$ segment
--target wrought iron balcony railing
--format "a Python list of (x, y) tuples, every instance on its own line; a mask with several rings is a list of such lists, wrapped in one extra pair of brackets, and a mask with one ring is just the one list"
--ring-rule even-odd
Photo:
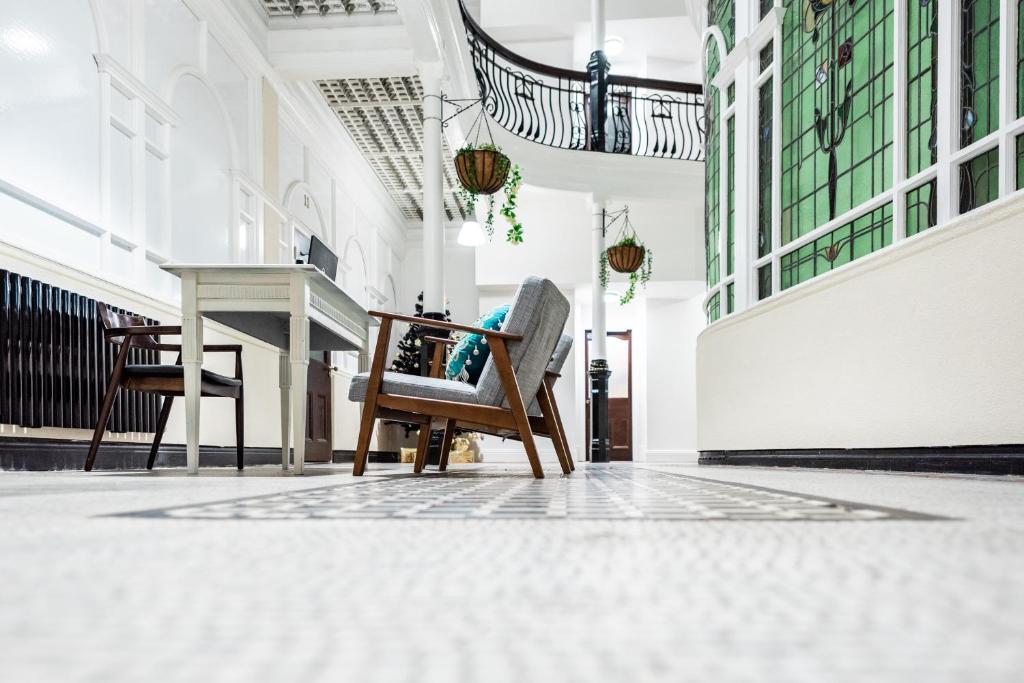
[(512, 52), (487, 35), (469, 14), (461, 0), (460, 4), (476, 76), (485, 108), (494, 121), (515, 135), (534, 142), (563, 149), (584, 150), (695, 161), (704, 160), (704, 99), (702, 85), (696, 84), (612, 75), (602, 53), (596, 53), (585, 72), (553, 67), (529, 60)]

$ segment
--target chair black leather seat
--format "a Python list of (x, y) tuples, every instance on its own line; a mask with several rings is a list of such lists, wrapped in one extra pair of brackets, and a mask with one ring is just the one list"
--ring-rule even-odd
[[(124, 369), (124, 376), (129, 378), (136, 377), (154, 377), (184, 379), (184, 367), (180, 365), (126, 365)], [(202, 369), (202, 382), (230, 387), (237, 387), (242, 385), (242, 380), (229, 377), (208, 370)]]

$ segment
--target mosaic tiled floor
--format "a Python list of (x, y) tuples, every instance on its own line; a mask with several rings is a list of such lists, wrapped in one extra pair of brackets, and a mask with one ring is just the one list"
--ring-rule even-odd
[(854, 521), (900, 519), (937, 519), (928, 515), (696, 477), (635, 468), (589, 466), (567, 477), (536, 480), (527, 475), (459, 471), (419, 475), (405, 474), (350, 480), (338, 485), (202, 504), (125, 513), (130, 516), (200, 519), (356, 519), (360, 518), (449, 519), (565, 519), (715, 521)]

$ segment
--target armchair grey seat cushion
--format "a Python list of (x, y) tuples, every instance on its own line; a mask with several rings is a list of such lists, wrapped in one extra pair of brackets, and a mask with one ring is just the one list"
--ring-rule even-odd
[[(384, 371), (382, 381), (382, 393), (412, 397), (469, 403), (477, 403), (476, 388), (472, 385), (457, 381)], [(357, 402), (364, 401), (369, 381), (369, 373), (361, 373), (352, 378), (349, 393), (349, 400)]]

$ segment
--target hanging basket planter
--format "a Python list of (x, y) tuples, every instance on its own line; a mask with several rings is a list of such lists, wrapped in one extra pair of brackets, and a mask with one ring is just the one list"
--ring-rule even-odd
[(455, 159), (455, 166), (460, 183), (470, 193), (476, 195), (491, 195), (502, 189), (506, 183), (511, 166), (511, 162), (507, 156), (497, 149), (478, 148), (460, 150)]
[(646, 252), (645, 246), (639, 245), (617, 245), (607, 248), (607, 254), (608, 264), (615, 271), (621, 273), (632, 273), (638, 271), (644, 263)]
[(645, 287), (652, 277), (653, 265), (652, 252), (639, 240), (629, 218), (629, 207), (627, 206), (620, 211), (611, 214), (611, 223), (607, 222), (608, 214), (605, 215), (604, 231), (621, 220), (621, 225), (616, 242), (601, 253), (599, 263), (599, 276), (602, 287), (607, 288), (609, 283), (609, 268), (617, 272), (629, 275), (627, 290), (620, 296), (620, 304), (625, 305), (634, 299), (638, 286)]

